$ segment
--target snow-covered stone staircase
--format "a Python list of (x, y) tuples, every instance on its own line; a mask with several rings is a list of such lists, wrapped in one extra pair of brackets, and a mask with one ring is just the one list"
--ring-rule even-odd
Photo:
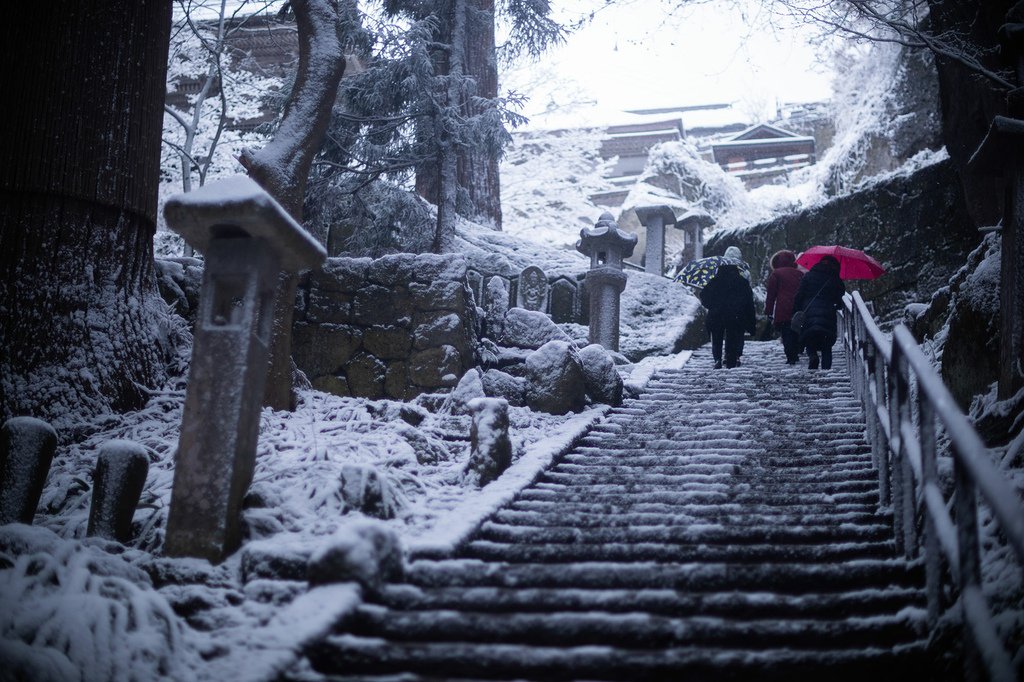
[(391, 585), (304, 653), (314, 669), (332, 679), (515, 679), (690, 680), (923, 678), (925, 661), (923, 571), (896, 556), (889, 512), (879, 511), (877, 486), (859, 406), (851, 392), (843, 358), (828, 372), (786, 367), (778, 343), (750, 343), (740, 368), (713, 371), (708, 349), (699, 350), (682, 370), (657, 373), (646, 392), (615, 410), (511, 505), (498, 511), (452, 559), (413, 561), (404, 584)]

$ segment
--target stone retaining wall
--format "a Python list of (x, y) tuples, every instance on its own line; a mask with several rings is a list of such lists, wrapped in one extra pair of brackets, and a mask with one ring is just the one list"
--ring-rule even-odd
[(474, 365), (473, 350), (475, 346), (473, 301), (468, 287), (466, 261), (458, 255), (400, 254), (378, 258), (329, 258), (321, 270), (306, 275), (299, 285), (293, 330), (293, 356), (299, 368), (306, 374), (315, 388), (338, 395), (407, 400), (426, 392), (455, 385), (464, 372)]

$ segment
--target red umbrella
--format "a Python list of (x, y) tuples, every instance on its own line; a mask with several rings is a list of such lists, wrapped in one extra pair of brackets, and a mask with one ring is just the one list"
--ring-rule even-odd
[(809, 269), (827, 255), (835, 257), (840, 262), (840, 278), (844, 280), (863, 279), (874, 279), (885, 273), (885, 268), (869, 255), (860, 250), (839, 246), (813, 246), (802, 253), (797, 259), (797, 264)]

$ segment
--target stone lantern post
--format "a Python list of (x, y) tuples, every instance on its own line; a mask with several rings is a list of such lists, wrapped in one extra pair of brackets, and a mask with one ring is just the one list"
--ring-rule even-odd
[(676, 222), (674, 212), (667, 205), (640, 206), (635, 209), (637, 217), (646, 230), (645, 241), (645, 272), (661, 276), (664, 272), (665, 252), (665, 226)]
[(705, 211), (698, 209), (691, 209), (676, 220), (675, 228), (685, 231), (689, 231), (693, 245), (691, 259), (695, 260), (703, 258), (703, 230), (708, 227), (714, 225), (716, 221)]
[(164, 209), (167, 225), (206, 258), (192, 356), (178, 448), (165, 544), (167, 555), (201, 557), (215, 562), (222, 559), (240, 544), (240, 505), (254, 472), (261, 403), (266, 378), (277, 283), (280, 271), (295, 272), (320, 265), (327, 255), (322, 246), (285, 212), (275, 200), (247, 176), (239, 175), (169, 199)]
[(618, 352), (619, 344), (619, 324), (620, 296), (626, 285), (626, 277), (622, 270), (623, 260), (632, 254), (638, 240), (637, 235), (619, 230), (612, 215), (606, 211), (594, 226), (582, 228), (576, 250), (591, 258), (591, 266), (584, 280), (589, 294), (589, 341)]

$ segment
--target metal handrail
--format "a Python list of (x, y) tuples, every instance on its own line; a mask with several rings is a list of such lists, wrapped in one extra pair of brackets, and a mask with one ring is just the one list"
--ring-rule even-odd
[[(979, 661), (990, 680), (1016, 680), (1011, 659), (1000, 641), (982, 591), (977, 505), (979, 496), (989, 507), (1020, 564), (1024, 567), (1024, 506), (1014, 488), (992, 462), (984, 444), (905, 326), (897, 326), (890, 339), (882, 333), (858, 291), (844, 298), (842, 333), (854, 391), (861, 403), (867, 420), (867, 436), (879, 478), (881, 504), (891, 505), (897, 546), (907, 559), (923, 558), (926, 571), (929, 628), (935, 629), (942, 609), (943, 561), (959, 591), (959, 604), (966, 630), (964, 663), (966, 679), (978, 679)], [(937, 475), (937, 422), (945, 428), (954, 465), (953, 515), (949, 510)], [(924, 520), (923, 538), (919, 539), (916, 521), (919, 510)], [(914, 416), (911, 379), (916, 387), (917, 420)]]

